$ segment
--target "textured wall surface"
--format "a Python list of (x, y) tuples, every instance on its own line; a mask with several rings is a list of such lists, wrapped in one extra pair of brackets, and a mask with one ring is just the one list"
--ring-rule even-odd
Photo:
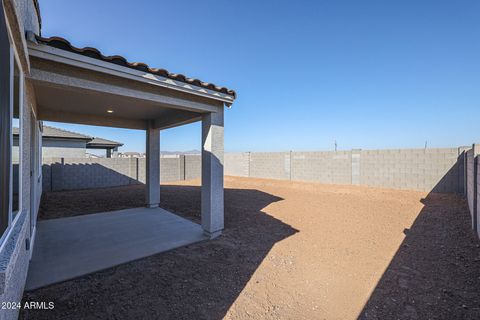
[(457, 162), (459, 155), (459, 148), (443, 148), (441, 149), (410, 149), (384, 150), (362, 151), (360, 160), (361, 166), (360, 183), (365, 185), (401, 189), (442, 192), (460, 192), (459, 181), (459, 171)]
[(86, 142), (84, 141), (55, 140), (55, 141), (44, 139), (42, 147), (42, 151), (43, 157), (48, 158), (64, 157), (65, 158), (85, 158), (86, 152)]
[(225, 154), (225, 174), (229, 175), (288, 180), (299, 180), (335, 184), (352, 184), (401, 189), (408, 189), (425, 191), (463, 193), (464, 183), (464, 171), (463, 156), (464, 148), (443, 148), (439, 149), (404, 149), (382, 150), (359, 150), (328, 152), (278, 152), (270, 153), (258, 152)]
[(250, 155), (250, 177), (263, 178), (277, 179), (286, 180), (290, 179), (291, 166), (290, 159), (290, 152), (251, 152)]
[(480, 209), (478, 204), (478, 200), (480, 196), (480, 163), (479, 159), (480, 149), (480, 144), (474, 144), (471, 149), (466, 152), (465, 164), (466, 168), (465, 173), (466, 187), (466, 191), (465, 193), (471, 217), (472, 229), (476, 232), (478, 237), (480, 238)]
[[(30, 223), (31, 188), (32, 184), (30, 174), (36, 172), (31, 166), (31, 143), (35, 137), (33, 129), (39, 124), (35, 122), (32, 110), (36, 110), (34, 95), (31, 85), (25, 79), (22, 112), (22, 160), (19, 169), (21, 173), (21, 210), (10, 225), (3, 237), (0, 249), (0, 301), (21, 302), (28, 268), (30, 253), (25, 243), (30, 242), (32, 234)], [(26, 61), (25, 42), (25, 30), (38, 30), (38, 25), (31, 0), (9, 0), (3, 2), (5, 6), (5, 11), (13, 37), (21, 62)], [(19, 310), (11, 309), (0, 309), (0, 319), (17, 319)], [(34, 182), (33, 187), (40, 188)], [(19, 24), (11, 23), (16, 20)]]
[(474, 160), (473, 149), (467, 151), (466, 156), (466, 163), (467, 171), (466, 169), (467, 183), (467, 191), (466, 193), (469, 210), (472, 216), (472, 220), (473, 222), (473, 218), (474, 196), (474, 181), (475, 183), (474, 174)]
[[(442, 148), (436, 149), (358, 150), (330, 152), (261, 152), (229, 153), (225, 154), (225, 175), (274, 179), (308, 181), (331, 184), (355, 184), (389, 188), (452, 193), (463, 193), (465, 176), (463, 155), (465, 148)], [(79, 189), (145, 183), (145, 159), (128, 158), (90, 159), (83, 158), (73, 159), (64, 158), (64, 165), (61, 165), (61, 158), (44, 159), (43, 174), (43, 183), (45, 190)], [(199, 178), (201, 174), (201, 155), (179, 156), (162, 156), (160, 163), (160, 174), (162, 182)], [(466, 170), (472, 170), (470, 165)]]
[(478, 204), (478, 199), (480, 199), (480, 161), (477, 161), (477, 173), (475, 181), (476, 185), (476, 197), (475, 201), (477, 201), (476, 209), (474, 213), (475, 217), (474, 222), (475, 220), (476, 225), (474, 228), (475, 231), (476, 229), (477, 235), (480, 239), (480, 207)]
[[(122, 186), (132, 184), (145, 183), (146, 179), (146, 163), (145, 158), (43, 158), (42, 174), (43, 180), (43, 190), (50, 191), (68, 190)], [(200, 156), (182, 156), (162, 156), (160, 160), (160, 181), (164, 182), (198, 178), (200, 177)]]
[(196, 179), (201, 177), (201, 156), (199, 155), (186, 155), (184, 156), (185, 168), (184, 177), (185, 180)]
[(352, 170), (351, 156), (350, 152), (344, 151), (338, 152), (292, 152), (292, 180), (314, 181), (322, 183), (337, 184), (351, 184)]
[(241, 153), (227, 153), (224, 155), (225, 165), (224, 171), (225, 175), (248, 177), (250, 176), (249, 170), (250, 154), (249, 152), (243, 152)]

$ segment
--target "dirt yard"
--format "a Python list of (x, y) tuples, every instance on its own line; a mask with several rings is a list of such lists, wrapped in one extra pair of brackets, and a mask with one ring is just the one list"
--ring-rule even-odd
[[(334, 319), (480, 319), (480, 243), (469, 229), (469, 215), (464, 200), (456, 196), (349, 186), (338, 186), (242, 178), (226, 178), (225, 203), (226, 229), (220, 238), (171, 251), (24, 294), (24, 301), (55, 301), (55, 310), (22, 311), (21, 319)], [(139, 206), (143, 205), (143, 185), (107, 189), (52, 193), (44, 195), (40, 218), (45, 219)], [(197, 221), (200, 207), (200, 191), (197, 180), (161, 187), (162, 207)]]

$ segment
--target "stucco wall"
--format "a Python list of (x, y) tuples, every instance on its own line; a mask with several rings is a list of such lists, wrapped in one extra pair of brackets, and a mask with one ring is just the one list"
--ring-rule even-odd
[[(31, 148), (32, 134), (35, 139), (35, 133), (32, 129), (32, 123), (37, 127), (32, 110), (36, 110), (34, 93), (31, 85), (25, 79), (22, 112), (22, 137), (21, 144), (23, 149), (21, 165), (19, 169), (22, 177), (20, 182), (21, 190), (21, 209), (7, 230), (5, 237), (0, 247), (0, 301), (17, 302), (21, 301), (28, 268), (31, 246), (27, 249), (27, 243), (31, 242), (32, 231), (30, 224), (31, 219), (30, 212), (31, 188), (30, 171), (34, 172), (35, 168), (31, 166)], [(24, 71), (28, 73), (28, 57), (26, 53), (25, 30), (31, 30), (38, 33), (39, 29), (38, 22), (32, 0), (7, 0), (3, 2), (7, 19), (12, 35), (12, 39), (21, 64)], [(0, 309), (0, 319), (16, 319), (18, 315), (18, 309)], [(33, 186), (39, 188), (38, 183)], [(36, 205), (36, 198), (32, 203)]]
[(48, 158), (64, 157), (65, 158), (80, 158), (85, 157), (86, 153), (86, 141), (58, 140), (43, 139), (43, 157)]
[(27, 31), (32, 31), (37, 34), (40, 32), (39, 25), (39, 20), (37, 16), (36, 11), (33, 0), (8, 0), (9, 2), (13, 2), (16, 10), (17, 14), (21, 21), (20, 30), (23, 34)]

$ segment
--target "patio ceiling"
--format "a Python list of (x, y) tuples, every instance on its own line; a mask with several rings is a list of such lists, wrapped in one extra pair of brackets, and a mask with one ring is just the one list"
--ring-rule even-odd
[(204, 113), (216, 112), (226, 104), (230, 105), (235, 98), (235, 93), (227, 89), (200, 82), (193, 80), (189, 83), (184, 82), (184, 75), (175, 81), (172, 74), (164, 76), (144, 71), (103, 59), (93, 57), (75, 52), (84, 49), (66, 50), (40, 43), (30, 34), (28, 44), (31, 66), (29, 78), (35, 89), (38, 118), (42, 120), (137, 129), (145, 129), (151, 126), (162, 129), (198, 121)]

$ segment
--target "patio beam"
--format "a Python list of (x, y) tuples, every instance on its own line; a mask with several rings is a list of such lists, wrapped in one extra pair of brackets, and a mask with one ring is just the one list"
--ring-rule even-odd
[(172, 128), (178, 126), (202, 120), (201, 114), (185, 111), (179, 111), (181, 110), (176, 111), (172, 110), (167, 113), (161, 118), (155, 120), (154, 125), (155, 128), (162, 129)]
[(201, 198), (201, 218), (202, 226), (206, 235), (212, 238), (219, 236), (224, 227), (224, 178), (223, 174), (224, 170), (224, 115), (223, 108), (219, 108), (215, 113), (206, 114), (202, 116), (202, 175)]
[(159, 206), (160, 202), (160, 129), (153, 128), (153, 122), (151, 121), (146, 131), (146, 201), (146, 206), (150, 208), (154, 208)]

